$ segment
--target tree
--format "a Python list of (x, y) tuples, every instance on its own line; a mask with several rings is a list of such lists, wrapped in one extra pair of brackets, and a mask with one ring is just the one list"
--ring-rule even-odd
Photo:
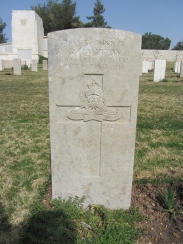
[(47, 0), (47, 3), (42, 5), (43, 4), (39, 4), (35, 6), (31, 6), (32, 11), (33, 10), (42, 18), (45, 35), (50, 32), (60, 30), (66, 29), (77, 28), (82, 26), (82, 22), (79, 20), (79, 16), (76, 16), (76, 3), (73, 3), (72, 0), (64, 0), (60, 3), (56, 0)]
[(179, 42), (171, 49), (174, 50), (183, 50), (183, 40)]
[(159, 35), (153, 34), (150, 32), (146, 32), (142, 37), (142, 49), (153, 49), (164, 50), (168, 50), (170, 46), (171, 42), (172, 41), (168, 38), (163, 38), (163, 37)]
[(83, 26), (88, 27), (99, 27), (103, 28), (107, 27), (110, 28), (110, 26), (107, 26), (107, 22), (106, 22), (104, 17), (102, 15), (105, 11), (105, 10), (104, 6), (100, 0), (96, 0), (96, 2), (94, 4), (93, 16), (89, 16), (85, 17), (89, 20), (90, 20), (92, 21), (87, 23)]
[(0, 19), (0, 43), (6, 43), (8, 39), (6, 37), (5, 39), (5, 34), (3, 34), (3, 31), (6, 26), (6, 25), (5, 21), (4, 24), (1, 18)]

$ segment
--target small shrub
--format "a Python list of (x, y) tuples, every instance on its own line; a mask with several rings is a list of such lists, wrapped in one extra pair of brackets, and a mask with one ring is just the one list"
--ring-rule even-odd
[(168, 82), (168, 79), (165, 79), (165, 78), (160, 81), (162, 82)]
[(24, 70), (28, 70), (29, 68), (27, 64), (26, 65), (26, 61), (25, 64), (21, 66), (21, 69)]
[(180, 204), (179, 199), (176, 199), (176, 192), (175, 188), (171, 185), (165, 189), (165, 193), (162, 192), (158, 190), (159, 195), (161, 200), (163, 209), (157, 208), (157, 210), (164, 212), (165, 212), (169, 213), (172, 219), (175, 220), (176, 223), (180, 223), (178, 221), (178, 217), (179, 219), (182, 214), (183, 216), (183, 210), (180, 206)]

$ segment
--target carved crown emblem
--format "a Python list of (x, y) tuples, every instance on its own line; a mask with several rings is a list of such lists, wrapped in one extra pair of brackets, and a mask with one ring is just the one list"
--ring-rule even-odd
[(86, 86), (88, 87), (85, 91), (85, 105), (79, 108), (69, 111), (68, 118), (74, 120), (82, 120), (86, 121), (93, 120), (101, 121), (105, 120), (112, 121), (118, 120), (120, 118), (120, 114), (118, 112), (111, 109), (105, 106), (105, 101), (104, 97), (103, 92), (99, 84), (99, 83), (94, 80), (93, 80)]

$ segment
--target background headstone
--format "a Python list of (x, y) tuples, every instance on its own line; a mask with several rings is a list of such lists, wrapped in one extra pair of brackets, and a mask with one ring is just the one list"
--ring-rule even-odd
[(181, 61), (180, 72), (180, 77), (183, 77), (183, 61)]
[(143, 60), (142, 69), (142, 73), (148, 73), (148, 70), (149, 62), (145, 60), (144, 62)]
[(13, 60), (4, 60), (4, 68), (13, 68)]
[(157, 82), (158, 82), (165, 78), (166, 64), (166, 60), (155, 60), (154, 76), (154, 81)]
[(49, 80), (50, 118), (51, 156), (52, 180), (52, 198), (60, 197), (65, 198), (77, 196), (79, 197), (86, 196), (85, 205), (92, 204), (102, 204), (109, 208), (116, 209), (122, 208), (126, 209), (130, 207), (134, 157), (136, 128), (137, 109), (139, 78), (140, 61), (141, 57), (141, 35), (135, 33), (110, 29), (86, 28), (53, 32), (48, 34)]
[(31, 64), (31, 71), (33, 71), (37, 72), (37, 60), (36, 59), (32, 59)]
[(3, 61), (4, 60), (0, 59), (0, 71), (3, 71), (4, 70), (3, 65)]
[(47, 60), (43, 60), (42, 62), (42, 66), (43, 70), (47, 70), (48, 68), (48, 64)]
[(177, 73), (178, 73), (178, 70), (179, 62), (176, 61), (174, 64), (174, 72)]
[(5, 68), (5, 62), (6, 61), (2, 60), (2, 65), (3, 71)]
[(181, 61), (179, 61), (177, 65), (177, 73), (180, 73), (181, 65)]
[(152, 69), (153, 65), (153, 63), (154, 62), (150, 61), (148, 63), (148, 70), (152, 70), (153, 68)]
[(176, 62), (174, 62), (174, 72), (176, 72), (177, 66)]
[(21, 75), (21, 59), (13, 59), (13, 67), (14, 75)]

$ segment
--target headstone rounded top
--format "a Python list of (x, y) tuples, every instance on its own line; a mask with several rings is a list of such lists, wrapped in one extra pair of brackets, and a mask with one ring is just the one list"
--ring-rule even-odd
[(93, 27), (89, 28), (77, 28), (64, 30), (56, 31), (48, 33), (49, 38), (50, 37), (56, 35), (67, 33), (70, 35), (71, 33), (76, 34), (77, 32), (80, 33), (97, 33), (95, 34), (100, 33), (105, 33), (109, 34), (112, 33), (116, 33), (121, 34), (124, 38), (126, 35), (128, 36), (132, 35), (130, 36), (136, 35), (134, 36), (138, 36), (142, 37), (140, 36), (142, 35), (137, 33), (124, 30), (117, 29), (103, 28), (98, 28)]

